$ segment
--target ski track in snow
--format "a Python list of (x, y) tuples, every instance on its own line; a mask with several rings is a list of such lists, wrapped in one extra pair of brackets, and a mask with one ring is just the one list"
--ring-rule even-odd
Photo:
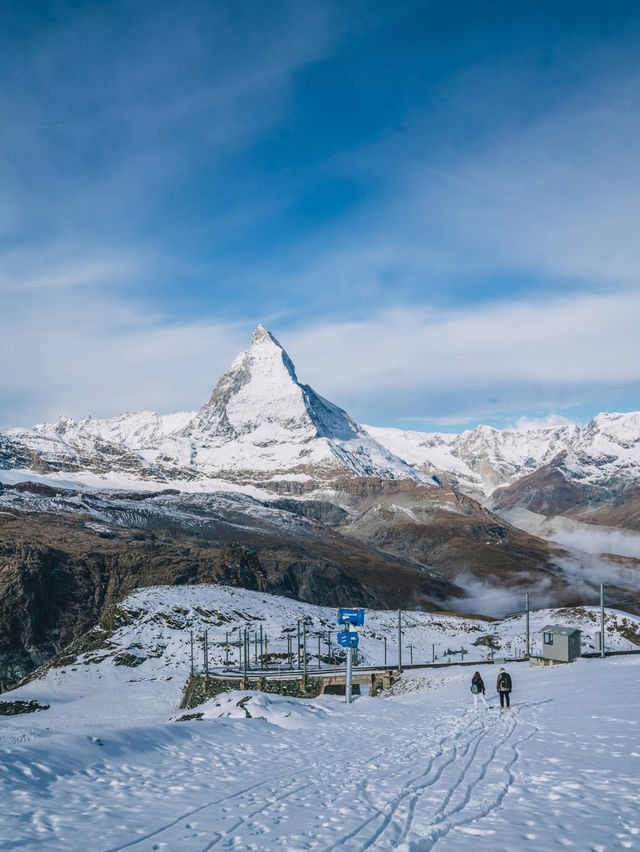
[[(552, 668), (509, 663), (515, 684), (512, 710), (499, 711), (495, 694), (487, 695), (493, 709), (471, 710), (470, 667), (412, 670), (383, 698), (358, 697), (351, 706), (334, 695), (306, 701), (267, 693), (228, 692), (199, 706), (203, 720), (173, 722), (189, 666), (189, 624), (209, 625), (211, 645), (219, 654), (229, 625), (246, 622), (248, 612), (275, 638), (277, 626), (296, 623), (302, 604), (242, 590), (195, 587), (138, 592), (128, 600), (139, 616), (112, 635), (110, 655), (94, 665), (81, 656), (72, 665), (52, 669), (6, 696), (52, 704), (48, 711), (0, 719), (0, 849), (4, 852), (217, 852), (223, 850), (458, 852), (489, 848), (494, 852), (541, 852), (565, 848), (586, 852), (640, 848), (640, 656), (591, 659)], [(461, 634), (459, 619), (412, 614), (413, 643), (427, 656), (436, 640), (445, 648), (476, 634)], [(362, 649), (380, 661), (382, 636), (392, 630), (392, 614), (369, 612)], [(133, 671), (113, 663), (113, 653), (144, 648), (150, 657)], [(490, 625), (507, 645), (523, 628), (518, 618)], [(489, 692), (495, 683), (496, 668), (486, 661), (477, 660)], [(325, 630), (330, 611), (308, 606), (313, 623)], [(541, 626), (555, 614), (540, 610), (533, 620)], [(169, 626), (183, 612), (184, 628)], [(610, 642), (618, 641), (617, 629), (610, 629)], [(204, 622), (191, 621), (198, 608)]]
[[(163, 746), (169, 761), (151, 771), (148, 767), (108, 762), (57, 779), (50, 795), (62, 795), (67, 809), (89, 813), (93, 807), (97, 824), (101, 814), (113, 818), (116, 806), (141, 810), (148, 796), (178, 795), (195, 787), (200, 803), (123, 843), (99, 846), (105, 852), (175, 850), (198, 852), (213, 849), (260, 849), (431, 850), (455, 827), (472, 822), (500, 805), (513, 779), (511, 768), (518, 756), (518, 744), (535, 733), (535, 726), (521, 721), (517, 710), (505, 715), (495, 708), (490, 712), (465, 711), (444, 719), (439, 726), (433, 719), (419, 720), (413, 730), (390, 736), (389, 744), (371, 754), (365, 751), (367, 738), (332, 735), (326, 730), (317, 742), (275, 747), (281, 756), (271, 754), (273, 744), (266, 744), (264, 757), (272, 768), (267, 777), (203, 802), (211, 769), (206, 749), (186, 750), (174, 745)], [(36, 809), (30, 817), (34, 848), (39, 836), (47, 835), (46, 849), (81, 849), (64, 838), (66, 821), (53, 810)], [(259, 771), (260, 751), (258, 744), (244, 748), (245, 755), (234, 754), (252, 772)], [(229, 765), (230, 755), (210, 753), (215, 762)], [(26, 848), (16, 835), (6, 850)], [(25, 763), (15, 765), (28, 775), (30, 770)], [(296, 831), (296, 823), (306, 824), (304, 831)], [(45, 765), (39, 771), (46, 777)]]

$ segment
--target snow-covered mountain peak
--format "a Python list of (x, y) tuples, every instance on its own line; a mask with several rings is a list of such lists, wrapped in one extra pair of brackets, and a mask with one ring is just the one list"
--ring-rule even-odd
[(583, 441), (588, 442), (599, 436), (612, 442), (626, 446), (630, 444), (640, 442), (640, 411), (623, 413), (601, 413), (595, 416), (587, 425), (583, 431)]
[(299, 471), (310, 466), (346, 468), (360, 475), (421, 479), (421, 475), (376, 442), (342, 409), (320, 396), (310, 386), (299, 383), (293, 362), (276, 338), (260, 324), (253, 333), (251, 345), (236, 358), (217, 384), (209, 400), (183, 432), (194, 444), (196, 457), (214, 466), (231, 464), (240, 469), (268, 469), (284, 471)]
[(264, 326), (259, 325), (254, 332), (250, 347), (238, 355), (218, 382), (208, 402), (201, 408), (193, 422), (187, 429), (187, 434), (236, 438), (260, 432), (256, 437), (258, 441), (265, 439), (272, 441), (282, 439), (285, 434), (278, 434), (280, 430), (302, 432), (309, 438), (315, 436), (315, 430), (307, 409), (303, 391), (298, 381), (293, 363), (281, 345)]
[(259, 323), (252, 335), (251, 343), (253, 344), (266, 342), (270, 342), (279, 347), (283, 348), (279, 342), (266, 327)]
[(63, 435), (76, 427), (77, 425), (76, 421), (66, 415), (62, 414), (54, 424), (43, 423), (35, 425), (33, 428), (35, 432), (43, 432), (48, 433), (53, 432), (58, 435)]
[(10, 430), (4, 451), (0, 445), (0, 464), (26, 468), (35, 450), (45, 470), (64, 470), (79, 475), (88, 470), (108, 476), (117, 471), (135, 478), (161, 480), (219, 479), (243, 483), (290, 477), (326, 481), (350, 471), (357, 475), (428, 482), (427, 478), (378, 443), (341, 408), (320, 396), (309, 386), (300, 383), (289, 355), (266, 327), (259, 325), (254, 331), (249, 347), (238, 355), (216, 385), (209, 399), (197, 413), (181, 412), (175, 415), (161, 415), (146, 411), (130, 413), (107, 419), (86, 418), (77, 422), (63, 417), (55, 424), (44, 424), (31, 431)]

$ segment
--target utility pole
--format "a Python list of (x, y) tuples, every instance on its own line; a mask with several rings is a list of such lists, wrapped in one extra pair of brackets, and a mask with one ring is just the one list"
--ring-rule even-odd
[(600, 584), (600, 595), (601, 617), (601, 638), (600, 647), (601, 657), (604, 658), (605, 656), (605, 615), (604, 592), (604, 584)]
[(225, 636), (225, 665), (228, 666), (229, 664), (229, 633), (230, 632), (226, 631)]
[(528, 658), (530, 654), (530, 612), (529, 593), (525, 593), (525, 598), (526, 620), (526, 639), (525, 656)]
[(399, 608), (398, 613), (398, 669), (401, 674), (403, 670), (402, 665), (402, 639), (401, 616), (401, 611)]
[(301, 637), (300, 632), (300, 620), (297, 620), (297, 667), (299, 671), (301, 667), (300, 641)]
[(306, 685), (307, 673), (307, 662), (306, 639), (307, 634), (306, 631), (306, 619), (303, 623), (303, 676)]
[(317, 640), (318, 648), (318, 669), (322, 668), (321, 667), (321, 635), (319, 632)]
[(245, 626), (244, 630), (243, 643), (244, 647), (243, 660), (243, 673), (245, 681), (247, 676), (248, 662), (247, 658), (248, 656), (247, 649), (248, 651), (248, 644), (247, 629)]
[[(261, 623), (260, 628), (260, 657), (263, 658), (264, 656), (263, 632), (263, 627)], [(263, 662), (262, 660), (261, 658), (261, 662)]]
[(387, 664), (387, 639), (388, 638), (384, 637), (384, 665), (386, 668)]
[(435, 662), (435, 644), (432, 644), (432, 663)]
[(287, 657), (290, 669), (294, 668), (293, 667), (292, 658), (292, 637), (288, 633), (287, 638)]

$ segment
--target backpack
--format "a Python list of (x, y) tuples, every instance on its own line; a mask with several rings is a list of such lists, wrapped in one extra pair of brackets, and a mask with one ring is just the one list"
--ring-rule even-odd
[(474, 694), (478, 694), (480, 691), (479, 687), (477, 683), (473, 683), (471, 686), (471, 692)]
[(500, 674), (500, 689), (507, 690), (511, 689), (511, 677), (505, 672)]

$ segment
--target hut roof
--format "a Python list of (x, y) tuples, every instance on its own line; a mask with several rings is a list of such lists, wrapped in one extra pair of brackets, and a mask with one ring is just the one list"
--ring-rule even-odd
[(556, 625), (546, 625), (539, 631), (545, 633), (549, 632), (561, 635), (569, 636), (581, 632), (578, 628), (567, 627)]

